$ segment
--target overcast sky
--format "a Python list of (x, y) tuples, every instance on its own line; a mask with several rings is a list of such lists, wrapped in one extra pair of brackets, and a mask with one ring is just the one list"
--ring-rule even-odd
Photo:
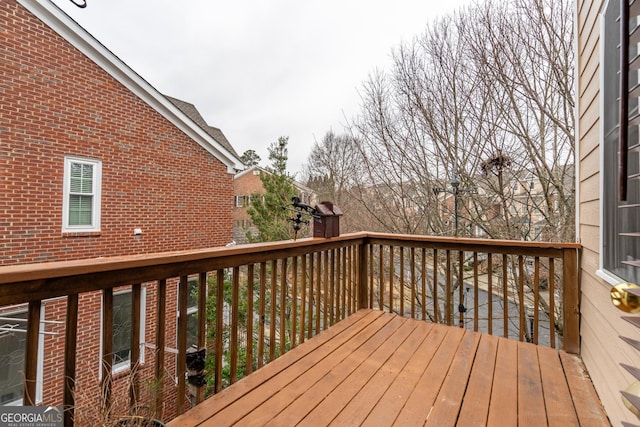
[(390, 67), (392, 49), (422, 33), (428, 23), (440, 16), (451, 13), (472, 0), (194, 0), (88, 0), (86, 9), (77, 8), (68, 0), (52, 0), (88, 31), (160, 92), (193, 103), (210, 125), (220, 128), (239, 154), (249, 149), (255, 150), (262, 159), (262, 165), (268, 165), (267, 147), (281, 136), (289, 136), (289, 171), (299, 173), (315, 140), (320, 141), (327, 131), (342, 132), (345, 122), (358, 114), (360, 107), (359, 89), (372, 71)]

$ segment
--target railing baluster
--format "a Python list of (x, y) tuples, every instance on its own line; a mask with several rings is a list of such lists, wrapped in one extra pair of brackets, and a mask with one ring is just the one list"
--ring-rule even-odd
[(493, 334), (493, 261), (493, 253), (487, 253), (487, 275), (488, 303), (488, 334), (491, 335)]
[(459, 250), (458, 255), (458, 284), (459, 290), (458, 295), (459, 303), (458, 307), (459, 317), (459, 327), (464, 329), (465, 311), (466, 307), (464, 307), (464, 252)]
[[(198, 307), (197, 318), (198, 323), (197, 340), (197, 346), (199, 350), (205, 348), (206, 348), (206, 326), (207, 318), (206, 314), (207, 310), (207, 272), (200, 272), (198, 278), (198, 296), (197, 303)], [(205, 387), (197, 387), (196, 403), (200, 403), (204, 400), (205, 394)]]
[(410, 280), (411, 286), (410, 290), (411, 306), (411, 318), (414, 319), (415, 317), (415, 308), (416, 288), (415, 290), (416, 285), (415, 264), (415, 248), (411, 246), (410, 251)]
[(269, 349), (269, 363), (275, 359), (276, 339), (276, 334), (277, 292), (277, 260), (271, 260), (270, 294), (269, 298), (270, 304), (270, 313), (269, 322), (270, 326)]
[(374, 276), (373, 272), (374, 260), (374, 246), (370, 244), (366, 246), (368, 246), (369, 257), (368, 266), (369, 288), (369, 304), (367, 308), (374, 309)]
[(577, 249), (564, 249), (562, 258), (563, 280), (562, 292), (563, 308), (563, 350), (570, 353), (579, 354), (580, 350), (580, 337), (579, 320), (580, 316), (579, 303), (578, 268)]
[(286, 351), (286, 339), (287, 335), (286, 328), (286, 310), (287, 288), (287, 258), (283, 258), (281, 261), (282, 269), (281, 267), (280, 282), (280, 355), (283, 355)]
[[(177, 374), (177, 413), (181, 415), (184, 411), (186, 383), (185, 382), (186, 364), (187, 332), (187, 323), (188, 317), (187, 313), (188, 305), (188, 276), (181, 276), (178, 288), (178, 316), (177, 345), (178, 349), (176, 370)], [(217, 329), (217, 333), (220, 333), (221, 329)]]
[(313, 335), (314, 317), (313, 318), (314, 304), (314, 255), (312, 252), (309, 256), (309, 282), (308, 305), (308, 329), (307, 338), (311, 339)]
[(426, 267), (426, 248), (421, 248), (421, 286), (422, 294), (421, 298), (422, 312), (422, 320), (426, 322), (426, 276), (427, 272)]
[(70, 294), (67, 298), (65, 337), (65, 354), (63, 403), (64, 411), (64, 426), (73, 426), (75, 415), (75, 393), (76, 371), (76, 364), (78, 313), (78, 306), (79, 298), (78, 294)]
[(537, 255), (534, 259), (534, 290), (534, 318), (533, 327), (531, 332), (534, 344), (538, 344), (539, 326), (539, 309), (540, 273), (540, 260)]
[(550, 344), (552, 348), (556, 348), (555, 337), (555, 262), (554, 258), (549, 258), (549, 276), (548, 280), (549, 298), (549, 313), (550, 321), (549, 319), (550, 337)]
[(23, 406), (32, 406), (36, 404), (37, 361), (40, 325), (41, 301), (36, 301), (31, 301), (28, 305), (28, 311), (27, 334), (25, 348), (25, 382), (23, 396)]
[(348, 315), (351, 315), (355, 310), (357, 295), (355, 291), (354, 270), (354, 261), (353, 246), (349, 246), (346, 248), (347, 256), (347, 273), (349, 294), (348, 305)]
[(136, 408), (140, 394), (140, 345), (141, 339), (140, 335), (141, 323), (141, 284), (133, 284), (131, 296), (132, 300), (131, 340), (130, 343), (130, 373), (129, 396), (130, 408)]
[(508, 291), (508, 275), (507, 277), (508, 269), (508, 259), (506, 254), (503, 254), (502, 260), (503, 298), (503, 336), (508, 338), (509, 334), (508, 327), (509, 306)]
[(379, 269), (378, 273), (379, 279), (378, 278), (379, 284), (378, 288), (379, 302), (379, 308), (382, 312), (384, 309), (384, 274), (383, 276), (384, 268), (384, 249), (383, 245), (379, 245)]
[(301, 344), (304, 343), (305, 339), (306, 323), (305, 325), (306, 303), (306, 298), (307, 294), (306, 290), (307, 286), (307, 255), (303, 254), (301, 257), (301, 290), (300, 313), (300, 324), (299, 341)]
[(329, 326), (329, 311), (331, 310), (329, 304), (329, 252), (324, 250), (323, 255), (323, 295), (323, 330), (326, 330)]
[(264, 353), (265, 331), (266, 321), (265, 323), (266, 307), (266, 262), (260, 262), (260, 279), (259, 284), (260, 288), (259, 305), (259, 320), (258, 343), (258, 369), (264, 365)]
[[(165, 339), (166, 319), (166, 279), (160, 279), (157, 284), (156, 308), (155, 312), (156, 316), (156, 322), (155, 339), (156, 347), (155, 358), (154, 375), (155, 381), (158, 385), (158, 389), (155, 398), (155, 415), (158, 419), (162, 419), (163, 413), (163, 408), (164, 372)], [(203, 324), (205, 321), (205, 316), (201, 316)]]
[(316, 255), (316, 305), (316, 335), (320, 334), (320, 322), (322, 319), (322, 252), (317, 252)]
[(320, 333), (321, 320), (322, 314), (321, 310), (322, 294), (322, 282), (321, 278), (322, 268), (322, 252), (317, 252), (315, 257), (317, 261), (316, 276), (316, 280), (315, 284), (316, 288), (315, 293), (316, 297), (315, 320), (315, 333), (316, 335)]
[(474, 287), (474, 331), (478, 332), (478, 321), (479, 301), (478, 303), (479, 295), (479, 288), (478, 265), (478, 253), (474, 251), (473, 254), (473, 265)]
[(338, 303), (336, 284), (336, 250), (332, 248), (331, 252), (330, 273), (330, 290), (331, 288), (330, 301), (331, 301), (329, 309), (330, 309), (330, 321), (331, 325), (335, 324), (337, 315), (336, 310)]
[(237, 358), (238, 354), (238, 338), (239, 310), (239, 278), (240, 274), (239, 267), (235, 266), (232, 270), (232, 279), (231, 320), (230, 343), (230, 384), (237, 382), (237, 372), (238, 362)]
[(254, 281), (255, 279), (254, 264), (249, 264), (247, 267), (247, 328), (246, 355), (246, 362), (245, 375), (249, 375), (253, 370), (253, 337), (254, 307)]
[(438, 250), (433, 248), (433, 292), (432, 290), (433, 300), (434, 322), (437, 323), (439, 322), (438, 313), (439, 302), (438, 299), (438, 288), (439, 284), (438, 275)]
[(446, 324), (452, 326), (452, 290), (451, 257), (451, 251), (446, 249), (446, 292), (446, 303), (445, 312)]
[(404, 317), (405, 316), (404, 307), (404, 290), (405, 286), (404, 273), (404, 247), (400, 246), (399, 250), (400, 264), (400, 271), (399, 282), (400, 290), (399, 294), (400, 298), (399, 311), (400, 309), (400, 315)]
[(298, 282), (298, 257), (293, 255), (292, 260), (292, 267), (291, 271), (292, 281), (292, 294), (291, 327), (291, 349), (295, 348), (297, 345), (297, 317), (298, 307), (297, 300), (298, 296), (297, 292)]
[(348, 284), (347, 267), (347, 249), (343, 247), (341, 250), (342, 258), (341, 256), (342, 262), (342, 279), (341, 283), (342, 289), (341, 315), (341, 319), (347, 318), (348, 312), (348, 307), (347, 305), (348, 301), (347, 288)]
[(101, 401), (102, 405), (100, 414), (111, 414), (112, 398), (111, 394), (112, 390), (112, 376), (113, 354), (113, 288), (108, 288), (103, 290), (102, 313), (102, 356)]
[(518, 295), (519, 317), (519, 340), (523, 341), (526, 335), (524, 334), (526, 326), (524, 296), (524, 262), (523, 257), (521, 254), (518, 258)]
[(216, 333), (215, 335), (216, 339), (215, 346), (215, 366), (214, 389), (215, 393), (221, 392), (222, 388), (223, 349), (223, 315), (224, 305), (223, 307), (224, 299), (224, 270), (220, 269), (217, 270), (216, 287), (216, 324), (215, 328)]
[(394, 246), (389, 245), (389, 250), (389, 313), (394, 313), (393, 305), (394, 307), (394, 274), (395, 276), (394, 267), (395, 263), (394, 262)]

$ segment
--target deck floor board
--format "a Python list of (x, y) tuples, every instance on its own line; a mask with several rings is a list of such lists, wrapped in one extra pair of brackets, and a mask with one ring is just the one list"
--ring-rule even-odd
[(579, 359), (564, 352), (448, 326), (427, 323), (373, 310), (361, 310), (231, 386), (169, 423), (169, 427), (237, 425), (341, 425), (399, 425), (557, 426), (608, 426), (607, 418)]

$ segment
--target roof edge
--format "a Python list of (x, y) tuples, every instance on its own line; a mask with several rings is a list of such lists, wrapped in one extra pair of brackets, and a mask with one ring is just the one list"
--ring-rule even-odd
[(227, 172), (233, 174), (243, 168), (241, 160), (230, 152), (198, 126), (184, 113), (156, 89), (120, 59), (68, 15), (49, 0), (15, 0), (62, 37), (119, 82), (220, 161), (227, 166)]

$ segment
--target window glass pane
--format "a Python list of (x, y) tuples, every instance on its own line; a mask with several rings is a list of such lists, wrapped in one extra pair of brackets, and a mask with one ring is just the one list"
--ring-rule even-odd
[(73, 226), (76, 225), (92, 225), (93, 196), (73, 195), (69, 195), (69, 225)]
[(115, 365), (130, 360), (131, 336), (132, 304), (131, 292), (123, 293), (113, 295), (113, 347), (114, 357), (113, 364)]
[(191, 312), (187, 316), (187, 349), (191, 346), (197, 346), (198, 340), (198, 311)]
[(93, 165), (77, 163), (71, 163), (70, 190), (73, 193), (86, 193), (91, 194), (93, 189)]
[[(23, 390), (23, 377), (25, 350), (26, 332), (13, 331), (10, 329), (20, 329), (24, 330), (27, 322), (7, 320), (0, 320), (0, 326), (2, 326), (2, 330), (0, 330), (0, 406), (17, 401), (22, 398)], [(11, 314), (2, 314), (3, 318), (27, 319), (27, 311)]]

